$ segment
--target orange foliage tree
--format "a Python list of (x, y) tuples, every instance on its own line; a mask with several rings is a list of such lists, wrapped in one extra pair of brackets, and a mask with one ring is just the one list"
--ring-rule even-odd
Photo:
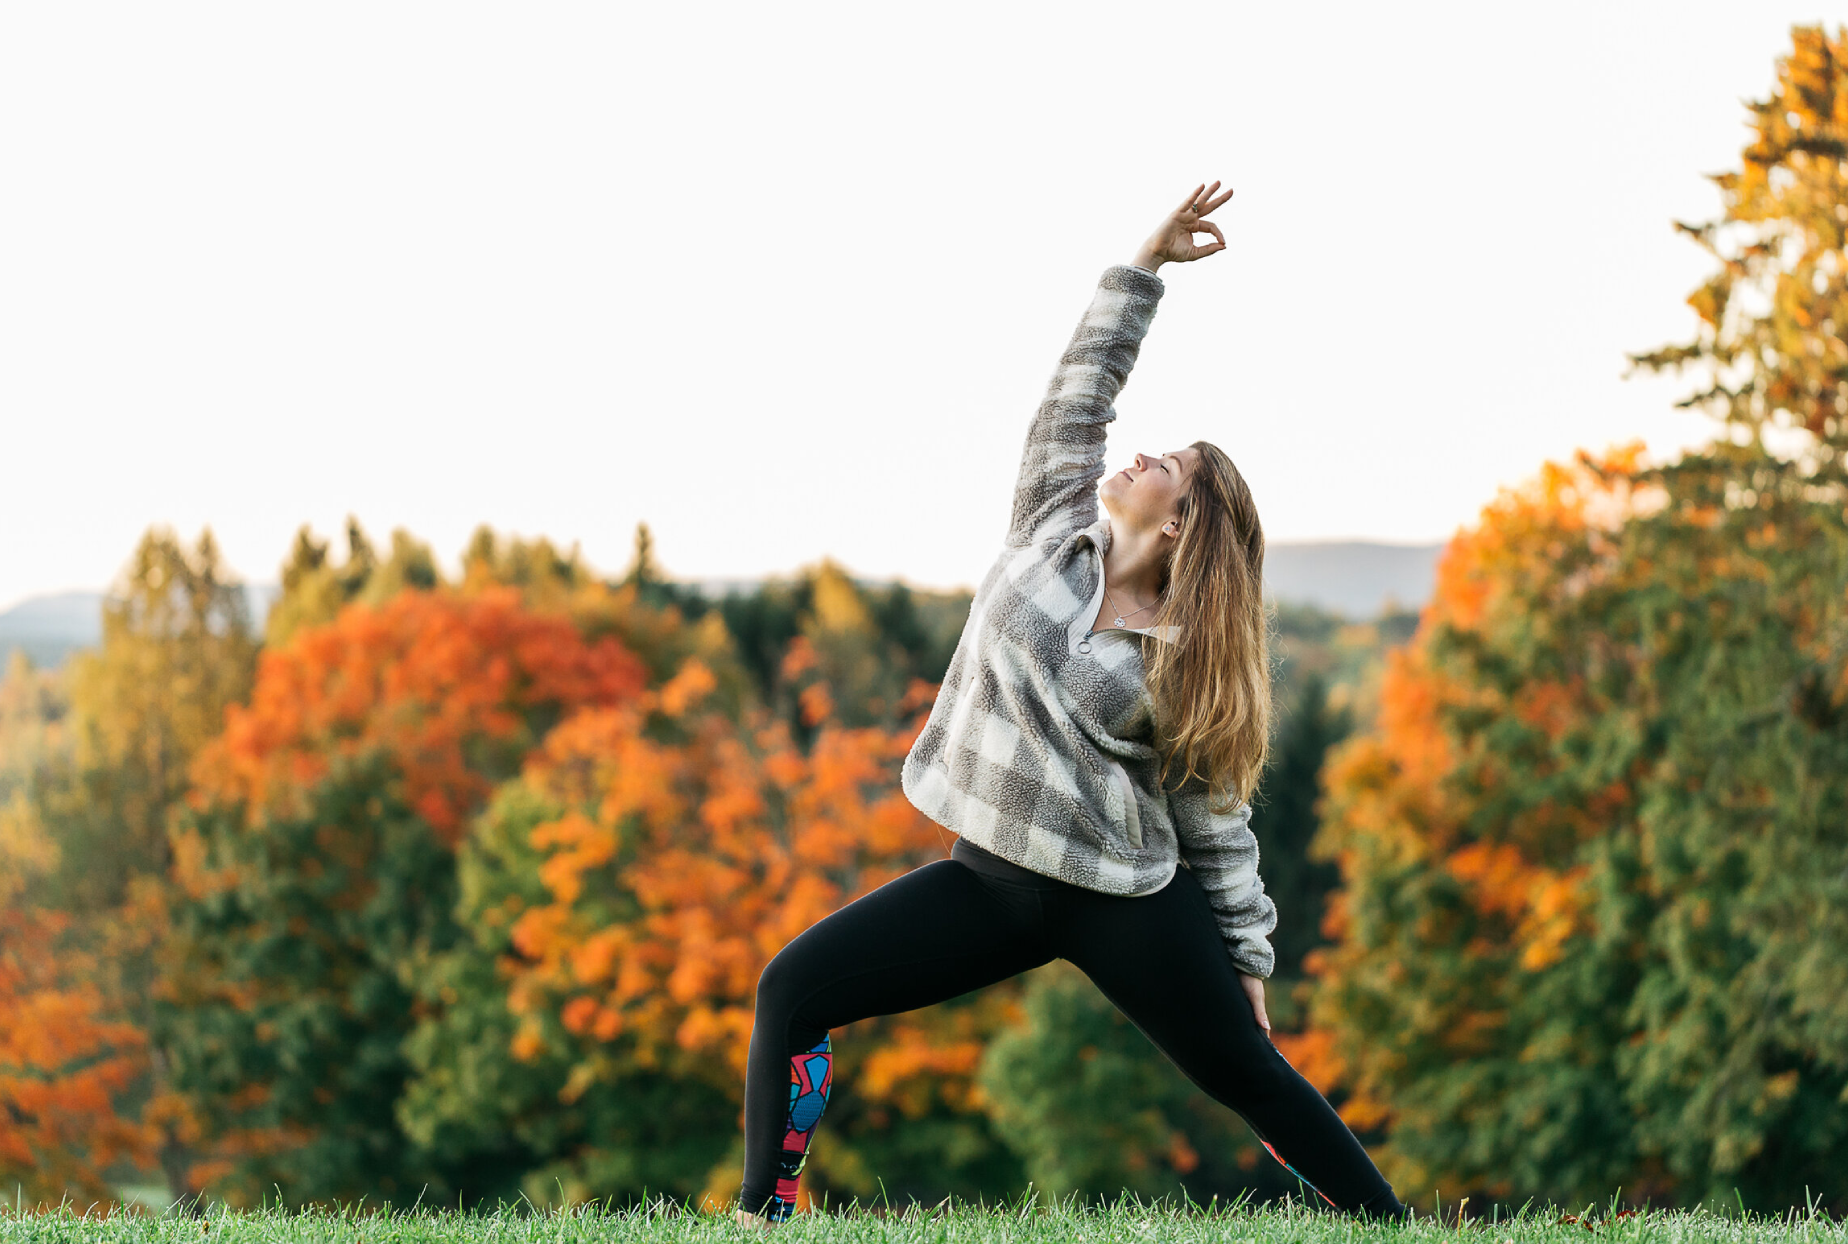
[(1692, 1203), (1714, 1198), (1781, 1210), (1812, 1193), (1839, 1199), (1848, 1135), (1836, 1104), (1848, 1087), (1848, 927), (1838, 895), (1848, 855), (1839, 827), (1848, 817), (1848, 660), (1848, 527), (1841, 504), (1792, 464), (1755, 460), (1746, 490), (1729, 452), (1644, 470), (1631, 451), (1546, 469), (1533, 484), (1506, 493), (1448, 548), (1417, 636), (1386, 668), (1378, 724), (1331, 759), (1319, 855), (1338, 862), (1344, 879), (1324, 922), (1334, 944), (1309, 956), (1316, 982), (1308, 1034), (1279, 1044), (1324, 1090), (1344, 1092), (1343, 1114), (1356, 1129), (1388, 1128), (1380, 1163), (1405, 1195), (1607, 1197), (1614, 1192)]
[[(615, 707), (586, 710), (557, 727), (517, 781), (503, 788), (464, 850), (464, 911), (475, 938), (436, 986), (447, 997), (480, 996), (489, 977), (503, 982), (506, 1007), (451, 1011), (426, 1026), (413, 1045), (423, 1073), (406, 1098), (414, 1135), (439, 1149), (515, 1135), (538, 1161), (525, 1185), (533, 1200), (635, 1194), (647, 1189), (720, 1200), (735, 1195), (742, 1168), (740, 1107), (756, 980), (770, 957), (804, 929), (853, 898), (945, 853), (945, 836), (906, 801), (895, 779), (918, 722), (899, 730), (838, 725), (810, 643), (796, 639), (782, 666), (814, 739), (804, 751), (787, 723), (758, 708), (738, 715), (708, 703), (716, 680), (706, 664), (692, 659), (655, 692)], [(941, 1187), (991, 1187), (1018, 1173), (1017, 1164), (989, 1130), (973, 1071), (1017, 991), (1002, 987), (959, 1004), (857, 1024), (841, 1041), (841, 1077), (854, 1088), (830, 1109), (830, 1139), (814, 1152), (815, 1191), (877, 1195), (876, 1169), (894, 1197), (893, 1173), (917, 1170)], [(929, 686), (914, 685), (910, 711), (927, 706)]]
[(616, 703), (640, 690), (643, 670), (631, 654), (612, 639), (588, 645), (568, 618), (528, 611), (513, 588), (493, 585), (473, 594), (404, 591), (378, 608), (343, 609), (333, 625), (304, 630), (284, 647), (264, 653), (249, 705), (231, 705), (224, 734), (203, 754), (195, 768), (195, 806), (234, 801), (254, 824), (265, 816), (296, 809), (301, 798), (339, 762), (382, 751), (402, 777), (405, 799), (440, 838), (453, 846), (466, 814), (478, 806), (498, 774), (515, 765), (555, 718), (577, 705)]
[(349, 604), (329, 624), (304, 626), (262, 657), (250, 703), (230, 710), (225, 732), (198, 758), (190, 816), (175, 837), (176, 873), (187, 897), (178, 907), (160, 1040), (181, 1093), (157, 1105), (198, 1149), (192, 1180), (234, 1200), (254, 1200), (274, 1184), (296, 1202), (454, 1185), (455, 1173), (431, 1166), (401, 1135), (392, 1113), (407, 1071), (400, 1045), (415, 1021), (414, 987), (421, 963), (456, 942), (454, 845), (495, 783), (508, 777), (556, 721), (586, 706), (613, 707), (638, 694), (645, 680), (640, 663), (612, 637), (589, 642), (567, 616), (528, 609), (515, 589), (488, 585), (474, 591), (403, 591), (378, 606)]
[[(1387, 654), (1377, 725), (1330, 758), (1328, 817), (1314, 853), (1339, 862), (1346, 885), (1332, 896), (1323, 930), (1336, 944), (1310, 954), (1307, 967), (1321, 984), (1310, 1032), (1278, 1038), (1287, 1055), (1325, 1089), (1344, 1089), (1343, 1116), (1358, 1132), (1391, 1123), (1397, 1145), (1384, 1151), (1389, 1178), (1417, 1190), (1446, 1175), (1459, 1192), (1480, 1177), (1488, 1194), (1508, 1194), (1518, 1185), (1489, 1169), (1465, 1173), (1417, 1162), (1410, 1137), (1494, 1100), (1508, 1110), (1509, 1081), (1486, 1073), (1459, 1086), (1416, 1080), (1439, 1065), (1487, 1068), (1511, 1041), (1518, 1050), (1542, 1023), (1569, 1067), (1578, 1048), (1608, 1048), (1616, 1030), (1585, 1030), (1577, 1007), (1562, 1010), (1531, 978), (1558, 962), (1577, 924), (1579, 887), (1587, 872), (1578, 852), (1625, 812), (1629, 793), (1620, 775), (1598, 775), (1591, 790), (1558, 750), (1561, 738), (1589, 712), (1590, 679), (1569, 660), (1513, 672), (1501, 647), (1545, 643), (1556, 613), (1546, 596), (1576, 592), (1608, 570), (1612, 528), (1623, 520), (1634, 448), (1595, 466), (1548, 465), (1531, 485), (1504, 491), (1475, 528), (1455, 537), (1439, 564), (1437, 588), (1412, 645)], [(1537, 1123), (1535, 1111), (1599, 1117), (1599, 1066), (1536, 1084), (1515, 1115)], [(1576, 1134), (1559, 1142), (1587, 1162), (1567, 1178), (1599, 1179), (1606, 1154)], [(1497, 677), (1477, 677), (1476, 661), (1500, 655)]]

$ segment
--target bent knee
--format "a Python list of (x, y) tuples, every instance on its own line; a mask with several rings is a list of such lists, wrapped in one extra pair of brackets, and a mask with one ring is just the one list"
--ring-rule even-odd
[(786, 957), (788, 947), (774, 957), (764, 966), (756, 986), (756, 1003), (760, 1011), (767, 1005), (773, 1005), (780, 999), (788, 996), (792, 982), (793, 973)]
[(760, 974), (756, 990), (756, 1003), (760, 1013), (767, 1010), (791, 1013), (801, 999), (813, 989), (814, 973), (810, 957), (804, 954), (799, 939), (786, 946), (771, 959)]
[(786, 947), (763, 968), (756, 990), (756, 1023), (770, 1022), (786, 1033), (792, 1050), (806, 1050), (829, 1031), (805, 1004), (815, 995), (815, 973), (806, 967), (800, 953), (791, 953), (791, 947)]

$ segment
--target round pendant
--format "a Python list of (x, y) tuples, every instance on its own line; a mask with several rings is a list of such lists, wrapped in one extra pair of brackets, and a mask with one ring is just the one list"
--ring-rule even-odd
[(1077, 646), (1077, 651), (1082, 654), (1089, 654), (1091, 650), (1091, 643), (1087, 640), (1081, 640)]

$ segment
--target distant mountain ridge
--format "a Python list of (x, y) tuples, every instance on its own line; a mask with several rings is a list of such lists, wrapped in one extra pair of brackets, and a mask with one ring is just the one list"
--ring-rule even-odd
[[(1355, 619), (1371, 618), (1390, 608), (1421, 609), (1433, 589), (1441, 544), (1402, 545), (1360, 541), (1275, 542), (1268, 547), (1265, 570), (1266, 594), (1280, 601), (1308, 605)], [(102, 591), (70, 591), (29, 598), (0, 613), (0, 664), (18, 647), (39, 667), (60, 666), (72, 651), (100, 643)], [(701, 591), (712, 596), (751, 591), (762, 579), (714, 579), (695, 581)], [(273, 583), (249, 586), (251, 617), (260, 625), (279, 590)]]
[[(47, 668), (61, 665), (75, 649), (97, 646), (102, 637), (102, 606), (106, 595), (103, 591), (75, 590), (27, 598), (0, 613), (0, 674), (14, 649), (22, 649), (35, 666)], [(244, 587), (250, 614), (259, 626), (281, 590), (275, 584), (255, 584)]]
[(36, 667), (58, 666), (76, 648), (96, 645), (101, 639), (101, 606), (105, 595), (100, 592), (78, 590), (27, 598), (0, 614), (0, 673), (14, 649), (21, 649)]
[(1415, 611), (1422, 609), (1435, 588), (1436, 566), (1445, 545), (1441, 543), (1407, 545), (1360, 541), (1318, 541), (1310, 542), (1278, 542), (1268, 546), (1265, 565), (1266, 593), (1277, 600), (1306, 604), (1356, 619), (1371, 618), (1390, 609)]

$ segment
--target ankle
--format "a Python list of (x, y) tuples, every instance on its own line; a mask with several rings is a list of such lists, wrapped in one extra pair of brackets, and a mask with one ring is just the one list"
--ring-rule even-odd
[(1361, 1204), (1353, 1213), (1365, 1220), (1381, 1220), (1389, 1222), (1405, 1222), (1409, 1220), (1410, 1209), (1400, 1201), (1393, 1190), (1389, 1187)]

